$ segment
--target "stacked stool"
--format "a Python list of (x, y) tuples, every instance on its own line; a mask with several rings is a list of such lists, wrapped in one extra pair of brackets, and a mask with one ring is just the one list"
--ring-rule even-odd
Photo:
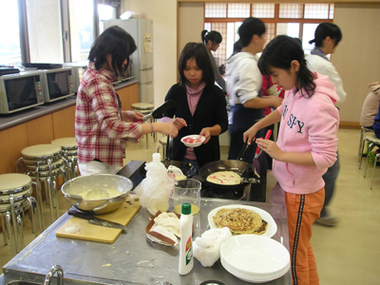
[[(37, 190), (37, 197), (40, 198), (41, 193), (37, 184), (26, 174), (12, 173), (8, 174), (0, 174), (0, 214), (3, 231), (4, 245), (6, 245), (8, 240), (10, 241), (12, 255), (14, 255), (24, 247), (23, 224), (22, 215), (29, 210), (31, 217), (33, 228), (32, 228), (35, 235), (37, 238), (39, 232), (43, 231), (43, 222), (41, 210), (37, 201), (32, 195), (33, 191), (33, 185), (35, 185)], [(40, 231), (37, 231), (36, 220), (36, 210), (37, 212), (40, 227)]]
[(77, 176), (78, 176), (77, 156), (77, 152), (78, 146), (75, 138), (73, 137), (66, 137), (68, 138), (63, 138), (57, 139), (52, 141), (51, 144), (61, 147), (62, 151), (62, 158), (65, 160), (66, 164), (66, 172), (69, 180), (70, 179), (71, 179)]
[[(154, 106), (153, 104), (147, 103), (133, 103), (131, 106), (133, 111), (139, 112), (143, 114), (144, 115), (148, 115), (153, 112)], [(146, 146), (148, 149), (148, 133), (146, 136)], [(151, 124), (153, 121), (153, 119), (151, 117), (149, 121)], [(155, 135), (153, 132), (154, 142), (155, 140)]]
[[(22, 162), (24, 166), (25, 173), (31, 177), (38, 185), (41, 189), (41, 183), (43, 182), (45, 186), (45, 191), (48, 203), (49, 203), (50, 207), (51, 222), (53, 223), (59, 216), (59, 210), (57, 193), (56, 180), (62, 176), (64, 182), (68, 180), (68, 177), (66, 171), (67, 166), (64, 159), (62, 159), (62, 151), (60, 146), (51, 144), (39, 144), (24, 148), (21, 152), (22, 156), (17, 162), (16, 167), (16, 172), (19, 172), (19, 163)], [(43, 210), (42, 205), (42, 201), (39, 201), (41, 206), (41, 210)], [(54, 207), (56, 211), (56, 217), (54, 214)]]

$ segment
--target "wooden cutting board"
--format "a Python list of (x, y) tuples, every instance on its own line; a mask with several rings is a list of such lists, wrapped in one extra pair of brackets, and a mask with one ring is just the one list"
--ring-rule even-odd
[[(77, 239), (84, 240), (107, 243), (111, 244), (115, 241), (122, 231), (121, 229), (116, 229), (90, 224), (87, 220), (75, 217), (72, 217), (56, 231), (56, 236), (59, 237)], [(132, 219), (141, 207), (140, 203), (138, 200), (137, 196), (133, 195), (132, 197), (127, 197), (126, 201), (122, 204), (120, 208), (110, 213), (101, 215), (96, 215), (96, 217), (110, 221), (115, 222), (122, 224), (126, 226)]]

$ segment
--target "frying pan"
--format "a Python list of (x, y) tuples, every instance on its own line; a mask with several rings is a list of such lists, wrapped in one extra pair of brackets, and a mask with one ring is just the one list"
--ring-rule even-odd
[(252, 172), (250, 179), (242, 179), (240, 184), (234, 185), (222, 185), (214, 183), (207, 181), (207, 177), (211, 174), (221, 171), (231, 171), (236, 173), (245, 178), (249, 178), (242, 174), (247, 173), (247, 169), (252, 169), (252, 164), (248, 163), (243, 160), (250, 147), (250, 146), (245, 143), (240, 151), (238, 155), (237, 160), (222, 160), (210, 162), (205, 165), (201, 167), (199, 173), (204, 181), (214, 188), (218, 188), (226, 190), (236, 190), (236, 188), (243, 188), (251, 183), (259, 183), (258, 177)]
[(144, 122), (151, 118), (156, 119), (160, 119), (165, 116), (165, 111), (175, 106), (175, 102), (173, 100), (169, 100), (165, 102), (160, 106), (152, 112), (149, 114), (145, 115), (142, 119)]

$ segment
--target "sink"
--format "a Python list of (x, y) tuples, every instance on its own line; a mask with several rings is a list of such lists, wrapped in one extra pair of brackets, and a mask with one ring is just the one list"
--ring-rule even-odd
[(17, 280), (13, 280), (15, 281), (11, 281), (7, 283), (5, 284), (7, 285), (42, 285), (42, 283), (39, 283), (27, 281)]

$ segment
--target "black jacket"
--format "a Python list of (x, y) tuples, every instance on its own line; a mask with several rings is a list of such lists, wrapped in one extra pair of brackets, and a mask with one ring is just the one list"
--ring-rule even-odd
[[(173, 118), (174, 117), (182, 118), (186, 121), (188, 126), (181, 129), (177, 137), (173, 139), (173, 157), (170, 159), (182, 161), (186, 152), (186, 146), (180, 141), (182, 137), (195, 134), (199, 134), (204, 127), (211, 127), (218, 123), (222, 129), (221, 134), (228, 129), (228, 120), (225, 96), (220, 88), (214, 85), (205, 87), (199, 101), (193, 117), (191, 114), (188, 104), (186, 89), (175, 83), (171, 88), (166, 95), (165, 100), (174, 100), (176, 106), (166, 112), (165, 116)], [(209, 162), (220, 160), (220, 153), (219, 140), (218, 136), (211, 136), (211, 138), (207, 144), (203, 144), (200, 146), (193, 149), (200, 167)]]

